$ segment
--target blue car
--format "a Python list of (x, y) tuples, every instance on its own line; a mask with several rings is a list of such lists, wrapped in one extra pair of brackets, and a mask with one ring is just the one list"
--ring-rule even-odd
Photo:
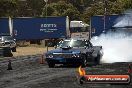
[(68, 39), (61, 41), (57, 44), (56, 49), (49, 51), (45, 54), (46, 58), (46, 60), (48, 64), (49, 67), (54, 67), (56, 63), (57, 64), (68, 64), (79, 65), (86, 66), (88, 64), (93, 63), (98, 64), (100, 63), (100, 59), (102, 56), (103, 55), (102, 50), (102, 46), (93, 46), (91, 42), (88, 40), (77, 40), (71, 39)]

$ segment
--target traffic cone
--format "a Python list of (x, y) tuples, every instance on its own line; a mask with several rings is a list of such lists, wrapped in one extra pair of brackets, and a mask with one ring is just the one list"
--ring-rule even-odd
[(44, 57), (45, 56), (41, 55), (40, 62), (40, 64), (44, 64)]
[(129, 63), (128, 72), (128, 73), (132, 73), (131, 63), (130, 65)]
[(9, 60), (8, 63), (8, 69), (6, 70), (13, 70), (11, 64), (11, 60)]

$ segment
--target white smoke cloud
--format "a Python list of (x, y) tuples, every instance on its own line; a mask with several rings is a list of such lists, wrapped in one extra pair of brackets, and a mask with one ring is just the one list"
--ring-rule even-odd
[[(118, 28), (118, 31), (114, 32), (106, 33), (108, 34), (103, 34), (99, 36), (93, 37), (91, 40), (91, 41), (93, 44), (94, 45), (101, 45), (103, 48), (104, 53), (103, 57), (101, 61), (104, 63), (122, 62), (132, 62), (132, 28), (129, 28), (129, 31), (128, 28)], [(124, 15), (125, 13), (125, 15), (118, 18), (117, 19), (115, 23), (117, 23), (113, 26), (115, 27), (119, 27), (132, 26), (132, 10), (129, 10), (125, 11)]]
[(101, 36), (97, 37), (93, 37), (91, 40), (91, 41), (93, 44), (94, 45), (101, 45), (103, 47), (103, 51), (104, 53), (103, 57), (101, 61), (104, 63), (108, 63), (119, 62), (132, 62), (132, 37), (128, 36), (130, 37), (125, 36), (127, 37), (122, 37), (120, 36), (124, 34), (122, 33), (118, 34), (116, 33), (112, 34), (114, 33), (111, 33), (107, 34), (102, 34)]

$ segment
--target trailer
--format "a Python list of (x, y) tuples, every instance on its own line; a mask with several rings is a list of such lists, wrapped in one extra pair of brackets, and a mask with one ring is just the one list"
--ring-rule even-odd
[[(9, 23), (9, 19), (7, 18), (1, 18), (0, 21), (0, 33), (13, 33), (13, 35), (16, 39), (17, 40), (26, 40), (24, 41), (31, 40), (36, 40), (55, 39), (62, 39), (72, 37), (85, 37), (87, 38), (93, 36), (98, 36), (104, 32), (110, 31), (108, 30), (112, 28), (116, 22), (117, 18), (121, 16), (119, 15), (110, 15), (102, 16), (104, 15), (99, 15), (97, 16), (92, 16), (90, 22), (90, 31), (87, 27), (89, 27), (88, 24), (85, 25), (86, 27), (81, 27), (84, 26), (84, 25), (82, 21), (70, 21), (68, 17), (52, 17), (40, 18), (24, 17), (12, 18), (12, 31), (10, 30)], [(87, 34), (85, 30), (84, 32), (86, 33), (82, 33), (83, 30), (79, 30), (82, 28), (87, 28)], [(75, 24), (78, 23), (82, 25)], [(79, 23), (80, 22), (82, 23)], [(85, 35), (87, 36), (84, 36)]]
[[(64, 16), (66, 17), (42, 17), (44, 18), (39, 17), (35, 18), (36, 17), (22, 17), (12, 18), (6, 19), (6, 23), (2, 23), (7, 25), (3, 27), (7, 27), (5, 31), (13, 36), (17, 41), (17, 42), (26, 41), (30, 41), (30, 43), (36, 43), (40, 44), (40, 42), (44, 40), (44, 42), (52, 42), (50, 43), (58, 42), (58, 40), (68, 38), (74, 38), (76, 37), (84, 39), (89, 39), (89, 25), (81, 21), (70, 21), (68, 16)], [(2, 28), (4, 29), (6, 28)]]
[(110, 15), (102, 16), (104, 15), (100, 15), (96, 16), (92, 16), (91, 19), (90, 26), (91, 32), (91, 36), (98, 36), (103, 33), (107, 33), (110, 29), (113, 29), (111, 28), (115, 25), (113, 24), (116, 24), (117, 20), (117, 18), (121, 16), (122, 15)]
[(65, 38), (69, 36), (69, 24), (67, 23), (68, 21), (68, 17), (48, 17), (46, 18), (14, 18), (13, 21), (13, 29), (14, 37), (18, 40), (37, 40), (48, 39), (61, 38)]
[(0, 18), (0, 34), (9, 34), (10, 33), (9, 26), (9, 19), (7, 18)]

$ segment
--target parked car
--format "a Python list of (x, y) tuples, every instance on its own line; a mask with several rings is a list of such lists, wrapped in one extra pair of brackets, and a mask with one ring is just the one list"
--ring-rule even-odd
[(79, 40), (69, 39), (65, 39), (67, 40), (63, 40), (58, 43), (56, 47), (56, 49), (49, 51), (45, 54), (46, 60), (48, 64), (49, 67), (54, 67), (56, 63), (57, 64), (69, 64), (78, 65), (87, 66), (85, 65), (93, 63), (95, 64), (99, 64), (100, 62), (100, 60), (103, 54), (102, 50), (102, 46), (93, 46), (91, 42), (88, 40)]
[(12, 52), (16, 52), (16, 38), (15, 40), (12, 36), (8, 35), (0, 35), (0, 47), (10, 47), (12, 51)]

